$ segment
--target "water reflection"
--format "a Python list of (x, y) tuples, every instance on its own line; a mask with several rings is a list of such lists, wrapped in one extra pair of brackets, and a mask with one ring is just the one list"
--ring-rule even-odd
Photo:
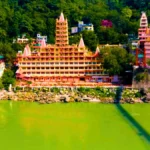
[(6, 110), (2, 107), (0, 105), (0, 128), (6, 127), (5, 126), (7, 122)]
[[(27, 135), (29, 135), (35, 133), (41, 134), (44, 138), (48, 140), (50, 138), (52, 138), (58, 140), (60, 143), (65, 136), (65, 140), (64, 140), (66, 143), (70, 141), (73, 138), (78, 139), (81, 141), (79, 142), (84, 142), (85, 136), (87, 135), (88, 125), (85, 120), (84, 118), (86, 118), (86, 114), (81, 111), (81, 110), (76, 111), (72, 110), (66, 106), (66, 110), (63, 109), (63, 111), (56, 106), (52, 107), (43, 106), (43, 107), (37, 105), (34, 109), (31, 107), (22, 106), (20, 110), (20, 123), (22, 127), (24, 127), (25, 130)], [(79, 134), (75, 133), (77, 132), (78, 129)], [(58, 111), (56, 110), (57, 108), (58, 110)]]

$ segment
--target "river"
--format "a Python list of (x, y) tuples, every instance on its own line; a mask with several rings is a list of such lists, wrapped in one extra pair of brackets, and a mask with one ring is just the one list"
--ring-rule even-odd
[(59, 103), (43, 105), (41, 104), (26, 102), (0, 101), (0, 149), (3, 150), (150, 150), (150, 104), (126, 104), (120, 105), (110, 104), (88, 103)]

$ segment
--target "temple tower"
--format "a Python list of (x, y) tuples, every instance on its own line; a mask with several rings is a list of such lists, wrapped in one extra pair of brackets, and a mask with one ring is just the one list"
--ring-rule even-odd
[(142, 14), (140, 20), (140, 28), (147, 28), (148, 26), (148, 22), (147, 17), (145, 12), (142, 12)]
[(140, 27), (138, 31), (138, 36), (140, 40), (140, 42), (145, 42), (146, 38), (146, 34), (145, 36), (146, 32), (146, 31), (148, 27), (148, 22), (147, 17), (145, 12), (142, 12), (142, 14), (140, 20)]
[(142, 12), (142, 14), (140, 20), (140, 28), (138, 30), (139, 46), (140, 47), (136, 49), (136, 65), (140, 65), (139, 64), (145, 67), (146, 67), (146, 59), (150, 57), (150, 45), (149, 41), (150, 33), (148, 26), (148, 20), (145, 12)]
[(68, 23), (67, 19), (65, 19), (63, 14), (62, 12), (59, 18), (60, 19), (56, 19), (56, 39), (55, 44), (58, 46), (63, 46), (68, 45), (69, 41), (68, 43)]

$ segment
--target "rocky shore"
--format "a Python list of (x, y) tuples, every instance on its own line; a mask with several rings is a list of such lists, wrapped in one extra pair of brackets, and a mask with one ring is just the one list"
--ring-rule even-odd
[(25, 91), (9, 92), (5, 90), (1, 90), (3, 91), (0, 91), (0, 100), (7, 100), (20, 101), (37, 102), (41, 104), (48, 104), (58, 102), (65, 102), (63, 103), (72, 102), (90, 102), (107, 103), (132, 103), (130, 104), (137, 103), (141, 103), (145, 102), (149, 103), (150, 101), (150, 93), (149, 93), (145, 96), (141, 98), (134, 98), (130, 97), (126, 98), (121, 98), (119, 101), (112, 97), (104, 97), (94, 96), (89, 93), (86, 94), (78, 92), (79, 91), (60, 91), (56, 93), (57, 92), (46, 91), (48, 92), (38, 91)]

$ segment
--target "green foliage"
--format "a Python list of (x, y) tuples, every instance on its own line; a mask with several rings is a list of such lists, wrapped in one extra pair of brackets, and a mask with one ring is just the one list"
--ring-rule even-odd
[(81, 38), (80, 34), (76, 34), (69, 37), (69, 43), (72, 44), (79, 44), (80, 38)]
[(144, 74), (145, 73), (138, 73), (135, 77), (135, 81), (138, 82), (143, 81), (145, 77)]
[(150, 77), (147, 69), (146, 69), (142, 72), (138, 72), (135, 76), (134, 80), (137, 82), (144, 82), (148, 83), (150, 79)]
[(1, 77), (0, 80), (0, 90), (4, 88)]
[(134, 59), (135, 60), (133, 55), (126, 53), (128, 52), (124, 49), (119, 47), (110, 48), (112, 47), (106, 47), (101, 49), (101, 54), (104, 60), (103, 59), (104, 68), (108, 71), (110, 75), (120, 74), (124, 73), (125, 69), (133, 63), (134, 63)]
[(100, 88), (102, 87), (90, 88), (81, 87), (77, 89), (80, 93), (82, 93), (86, 95), (87, 94), (93, 96), (100, 97), (98, 98), (103, 97), (109, 97), (114, 98), (115, 96), (115, 89), (103, 88), (104, 87)]
[(125, 17), (130, 19), (132, 15), (132, 10), (128, 7), (126, 7), (122, 9), (122, 13), (124, 17), (125, 15)]
[(57, 94), (58, 93), (60, 93), (60, 88), (54, 87), (52, 89), (51, 87), (51, 92), (53, 92)]
[(124, 91), (123, 89), (122, 98), (134, 98), (141, 97), (141, 95), (139, 91), (137, 90), (125, 89)]
[[(126, 34), (133, 33), (137, 34), (137, 29), (139, 25), (138, 21), (140, 17), (141, 10), (146, 10), (149, 14), (150, 2), (147, 0), (139, 0), (141, 1), (135, 0), (133, 1), (125, 0), (72, 0), (74, 1), (68, 0), (36, 0), (32, 1), (28, 0), (6, 0), (0, 2), (0, 41), (4, 42), (9, 41), (18, 36), (24, 33), (28, 33), (31, 37), (35, 36), (39, 32), (48, 35), (48, 41), (54, 43), (55, 29), (55, 20), (59, 15), (62, 10), (69, 21), (69, 27), (73, 26), (77, 26), (77, 22), (82, 19), (86, 23), (90, 23), (90, 22), (94, 24), (94, 28), (96, 35), (91, 35), (91, 38), (88, 34), (89, 42), (93, 36), (94, 41), (94, 45), (96, 44), (98, 39), (100, 43), (122, 43), (126, 42)], [(105, 30), (99, 27), (102, 19), (110, 19), (113, 23), (113, 28), (109, 30)], [(95, 46), (90, 47), (91, 44), (87, 46), (94, 51)]]
[(11, 83), (13, 87), (14, 86), (16, 82), (14, 75), (14, 72), (12, 70), (8, 69), (6, 70), (5, 70), (3, 75), (2, 78), (2, 82), (3, 84), (5, 89), (9, 89), (8, 88)]
[(96, 48), (98, 44), (98, 40), (96, 34), (92, 31), (83, 31), (82, 33), (85, 44), (89, 49), (95, 52)]
[(12, 45), (14, 45), (10, 43), (6, 43), (0, 42), (0, 55), (3, 55), (5, 59), (6, 64), (9, 65), (10, 68), (12, 66), (14, 61), (16, 57), (16, 52), (17, 50), (12, 48)]

